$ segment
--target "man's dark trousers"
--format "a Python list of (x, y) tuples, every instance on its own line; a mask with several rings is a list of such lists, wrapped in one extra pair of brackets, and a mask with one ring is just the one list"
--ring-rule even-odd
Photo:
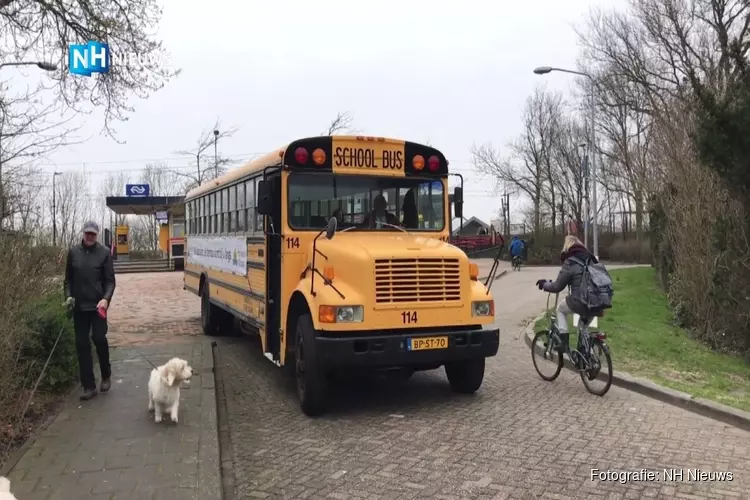
[(100, 367), (102, 380), (110, 378), (111, 371), (108, 342), (106, 336), (108, 327), (106, 320), (101, 318), (95, 309), (94, 311), (75, 311), (73, 315), (76, 346), (81, 382), (84, 390), (91, 389), (96, 389), (96, 382), (93, 369), (93, 362), (91, 350), (90, 335), (95, 345)]

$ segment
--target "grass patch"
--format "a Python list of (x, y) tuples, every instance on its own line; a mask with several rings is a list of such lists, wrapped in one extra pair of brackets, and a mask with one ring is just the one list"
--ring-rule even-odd
[[(693, 396), (711, 400), (750, 412), (750, 367), (743, 359), (714, 352), (690, 337), (687, 332), (673, 324), (673, 318), (665, 295), (657, 283), (655, 272), (651, 267), (610, 270), (614, 285), (613, 307), (599, 321), (599, 329), (607, 333), (607, 340), (612, 350), (614, 369), (652, 380), (661, 385), (685, 392)], [(536, 330), (547, 328), (549, 321), (545, 318), (536, 322)], [(576, 345), (575, 335), (571, 335), (571, 345)], [(574, 332), (571, 318), (569, 331)]]

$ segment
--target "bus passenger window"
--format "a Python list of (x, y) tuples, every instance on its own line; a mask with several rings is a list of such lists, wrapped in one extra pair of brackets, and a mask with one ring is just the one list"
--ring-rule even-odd
[(251, 232), (255, 230), (255, 185), (253, 179), (245, 182), (246, 197), (246, 201), (245, 205), (246, 209), (246, 215), (247, 231)]

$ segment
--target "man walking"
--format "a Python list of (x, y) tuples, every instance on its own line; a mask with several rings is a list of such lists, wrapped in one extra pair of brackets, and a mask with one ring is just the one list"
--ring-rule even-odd
[(98, 242), (99, 227), (95, 222), (90, 221), (83, 225), (83, 238), (81, 243), (70, 248), (67, 259), (64, 285), (67, 306), (73, 308), (73, 316), (76, 346), (81, 382), (83, 389), (80, 400), (89, 400), (97, 395), (89, 335), (93, 339), (99, 362), (101, 373), (101, 392), (107, 392), (111, 386), (111, 372), (108, 343), (106, 338), (107, 330), (106, 318), (100, 317), (99, 310), (107, 311), (115, 289), (115, 278), (112, 259), (109, 250)]

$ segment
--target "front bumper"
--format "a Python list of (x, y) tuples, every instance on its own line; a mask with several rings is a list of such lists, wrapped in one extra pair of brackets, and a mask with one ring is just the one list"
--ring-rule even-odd
[[(480, 329), (457, 331), (434, 331), (368, 332), (364, 335), (360, 334), (339, 335), (332, 333), (328, 336), (318, 336), (315, 340), (315, 349), (316, 357), (329, 367), (340, 366), (385, 367), (438, 365), (453, 361), (496, 356), (499, 346), (499, 329)], [(408, 339), (423, 337), (448, 337), (448, 348), (414, 351), (407, 350)]]

